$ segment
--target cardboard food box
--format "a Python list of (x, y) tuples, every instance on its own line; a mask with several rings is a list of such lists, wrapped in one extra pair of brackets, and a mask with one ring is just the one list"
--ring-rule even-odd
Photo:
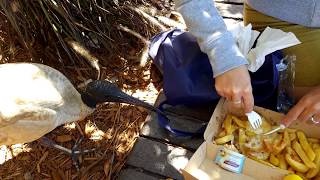
[[(213, 139), (219, 132), (223, 122), (227, 114), (225, 106), (225, 101), (221, 100), (218, 104), (212, 116), (204, 134), (205, 141), (197, 150), (193, 155), (189, 161), (187, 165), (182, 171), (183, 176), (187, 180), (213, 180), (220, 179), (227, 180), (231, 179), (236, 180), (250, 180), (254, 179), (263, 180), (280, 180), (286, 175), (290, 173), (285, 170), (278, 168), (274, 168), (263, 164), (248, 158), (245, 158), (243, 170), (241, 174), (234, 173), (226, 170), (217, 165), (214, 161), (217, 153), (221, 146), (214, 143)], [(301, 130), (305, 133), (307, 137), (320, 138), (320, 127), (309, 124), (296, 122), (289, 128), (293, 128)], [(259, 107), (255, 107), (254, 110), (263, 116), (269, 121), (276, 123), (279, 122), (284, 115), (270, 110)]]

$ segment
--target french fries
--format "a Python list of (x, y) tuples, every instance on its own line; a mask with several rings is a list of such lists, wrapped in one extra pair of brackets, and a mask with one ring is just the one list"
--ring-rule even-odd
[(283, 138), (284, 143), (285, 142), (287, 147), (290, 147), (291, 146), (291, 142), (288, 130), (285, 129), (284, 131)]
[(286, 152), (291, 155), (293, 155), (295, 153), (293, 149), (291, 148), (293, 147), (286, 147)]
[(319, 148), (320, 148), (320, 144), (316, 143), (315, 142), (312, 146), (312, 147), (314, 151)]
[(313, 138), (307, 138), (308, 142), (315, 143), (320, 143), (319, 139)]
[(234, 139), (234, 135), (226, 135), (226, 136), (216, 139), (215, 142), (219, 145), (221, 145), (226, 143), (230, 141), (233, 141)]
[(301, 131), (287, 128), (279, 132), (266, 136), (261, 135), (260, 132), (266, 132), (273, 128), (263, 116), (262, 127), (254, 131), (246, 119), (242, 117), (237, 117), (233, 115), (228, 115), (223, 123), (223, 127), (222, 129), (215, 138), (215, 143), (219, 145), (232, 146), (239, 152), (256, 161), (272, 167), (276, 167), (299, 175), (305, 179), (320, 177), (320, 139), (312, 138), (307, 138), (305, 134)]
[(269, 158), (270, 163), (274, 165), (275, 166), (279, 166), (280, 162), (278, 158), (273, 154), (271, 154)]
[(299, 162), (302, 162), (301, 158), (299, 156), (292, 148), (293, 147), (287, 147), (286, 150), (287, 153), (290, 154), (293, 159)]
[(283, 136), (281, 135), (277, 135), (273, 142), (272, 152), (275, 154), (279, 154), (286, 146), (286, 144), (283, 140)]
[(278, 156), (279, 162), (279, 167), (282, 169), (287, 170), (288, 169), (288, 165), (285, 159), (285, 156), (283, 154), (279, 154)]
[(235, 123), (236, 124), (241, 128), (246, 128), (247, 126), (247, 121), (240, 120), (240, 119), (235, 116), (232, 116), (232, 119)]
[(252, 137), (254, 138), (250, 138), (248, 142), (245, 143), (245, 147), (246, 147), (253, 151), (259, 151), (263, 150), (263, 143), (261, 142), (261, 138), (259, 137)]
[(271, 167), (276, 167), (274, 165), (268, 162), (257, 158), (253, 156), (248, 155), (250, 156), (248, 157), (258, 162)]
[(231, 133), (232, 129), (232, 125), (231, 127), (232, 123), (232, 116), (231, 115), (227, 115), (227, 116), (223, 124), (225, 130), (227, 135), (230, 135), (232, 132)]
[(273, 145), (274, 147), (278, 145), (279, 145), (282, 140), (283, 136), (280, 134), (276, 134), (278, 135), (274, 138)]
[(238, 129), (237, 128), (235, 125), (231, 125), (230, 132), (229, 133), (231, 134)]
[(246, 130), (245, 133), (247, 136), (253, 137), (257, 135), (255, 132), (248, 130)]
[(310, 169), (307, 166), (302, 163), (299, 162), (294, 160), (295, 159), (292, 159), (290, 155), (287, 153), (286, 152), (285, 158), (288, 163), (295, 171), (303, 173), (307, 172)]
[(294, 141), (296, 138), (296, 133), (289, 133), (290, 141)]
[(263, 142), (265, 147), (268, 152), (272, 152), (273, 150), (273, 140), (270, 138), (266, 138), (262, 140), (264, 141)]
[(286, 170), (293, 174), (295, 174), (295, 171), (291, 166)]
[(272, 127), (270, 123), (267, 123), (269, 122), (264, 119), (266, 118), (262, 118), (263, 120), (262, 121), (262, 125), (261, 126), (263, 130), (263, 133), (268, 132), (272, 129)]
[(259, 151), (260, 152), (254, 151), (248, 151), (247, 154), (248, 156), (257, 158), (257, 159), (265, 161), (269, 159), (270, 154), (269, 152)]
[(239, 129), (239, 145), (241, 152), (244, 152), (244, 145), (245, 143), (247, 138), (244, 130), (243, 129)]
[(302, 131), (297, 131), (296, 133), (300, 143), (301, 144), (303, 149), (306, 153), (309, 159), (312, 161), (315, 159), (315, 154), (311, 147), (310, 148), (310, 144), (309, 144), (305, 135)]
[(307, 178), (312, 178), (316, 176), (319, 172), (320, 164), (320, 149), (316, 149), (315, 152), (316, 157), (315, 158), (314, 163), (316, 164), (316, 168), (313, 168), (308, 171), (306, 175)]
[(226, 136), (226, 131), (224, 130), (220, 132), (217, 137), (220, 138)]
[(286, 130), (290, 133), (296, 133), (297, 130), (295, 129), (290, 128), (286, 128)]
[(295, 150), (295, 151), (299, 156), (308, 168), (316, 168), (315, 162), (314, 164), (312, 161), (311, 161), (303, 150), (300, 144), (296, 141), (294, 141), (292, 145), (294, 150)]
[(274, 152), (273, 150), (274, 154), (278, 154), (282, 152), (285, 148), (287, 144), (283, 141), (281, 143), (275, 146), (274, 147)]

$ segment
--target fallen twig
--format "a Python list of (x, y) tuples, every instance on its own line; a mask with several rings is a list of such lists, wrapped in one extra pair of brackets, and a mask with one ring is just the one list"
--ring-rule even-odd
[(37, 169), (38, 173), (41, 173), (40, 165), (47, 157), (49, 153), (50, 152), (46, 151), (41, 158), (37, 164)]
[(118, 29), (119, 29), (121, 30), (129, 33), (141, 40), (144, 44), (148, 45), (149, 43), (149, 41), (144, 37), (138, 33), (124, 26), (120, 25), (118, 25)]
[(162, 31), (164, 31), (168, 29), (163, 25), (156, 19), (143, 11), (138, 8), (130, 6), (128, 6), (128, 8), (143, 16), (143, 17), (156, 26)]

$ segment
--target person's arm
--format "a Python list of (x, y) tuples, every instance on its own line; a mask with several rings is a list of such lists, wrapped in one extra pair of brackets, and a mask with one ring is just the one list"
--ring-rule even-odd
[(242, 65), (248, 64), (248, 62), (240, 52), (232, 35), (227, 29), (225, 24), (222, 18), (219, 14), (213, 3), (213, 0), (175, 0), (176, 6), (177, 11), (182, 14), (187, 26), (189, 31), (197, 38), (199, 45), (202, 51), (208, 55), (212, 68), (215, 77), (227, 71)]
[(229, 101), (233, 102), (234, 106), (238, 108), (243, 107), (246, 113), (252, 111), (254, 103), (249, 73), (246, 66), (248, 62), (240, 52), (232, 35), (227, 29), (225, 24), (222, 18), (219, 14), (213, 3), (213, 0), (175, 0), (176, 8), (179, 13), (181, 13), (191, 34), (195, 36), (202, 51), (208, 55), (215, 79), (215, 87), (219, 95), (223, 96)]

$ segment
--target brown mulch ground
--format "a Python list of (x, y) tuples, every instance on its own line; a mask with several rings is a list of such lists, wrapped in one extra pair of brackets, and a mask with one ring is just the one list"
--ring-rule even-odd
[[(75, 142), (82, 134), (85, 138), (80, 148), (87, 149), (97, 148), (94, 152), (86, 154), (80, 157), (81, 163), (81, 168), (80, 173), (76, 171), (69, 156), (57, 150), (40, 145), (37, 141), (31, 143), (8, 146), (0, 146), (0, 180), (13, 179), (81, 179), (114, 179), (125, 163), (125, 161), (133, 146), (147, 115), (145, 110), (137, 107), (121, 104), (114, 103), (108, 104), (100, 105), (93, 114), (81, 122), (71, 123), (57, 128), (46, 136), (64, 147), (71, 148)], [(125, 58), (120, 55), (118, 60), (108, 61), (102, 69), (102, 79), (106, 79), (117, 82), (117, 84), (127, 92), (133, 93), (137, 97), (152, 103), (156, 99), (157, 93), (151, 82), (154, 81), (160, 81), (155, 77), (151, 78), (150, 69), (151, 65), (150, 61), (142, 67), (134, 61), (130, 63), (126, 60), (120, 61)], [(36, 62), (43, 63), (42, 58), (32, 59), (30, 53), (19, 45), (17, 38), (6, 19), (3, 15), (0, 15), (0, 63), (19, 62)], [(50, 61), (45, 61), (47, 65), (54, 67), (64, 73), (71, 81), (76, 86), (88, 79), (94, 78), (96, 72), (90, 66), (86, 67), (80, 66), (61, 66), (57, 64), (50, 64)], [(172, 2), (168, 0), (162, 1), (152, 1), (151, 5), (156, 9), (163, 14), (168, 14), (172, 8)], [(135, 47), (127, 47), (127, 53), (133, 57), (138, 56), (141, 52), (141, 42)], [(32, 46), (36, 51), (39, 57), (47, 51), (42, 45), (36, 43)], [(110, 161), (113, 154), (114, 156), (114, 162)], [(131, 37), (136, 41), (135, 37)]]
[[(54, 149), (45, 147), (36, 142), (20, 145), (16, 145), (9, 147), (2, 146), (1, 151), (1, 155), (6, 154), (7, 161), (2, 164), (0, 169), (1, 179), (91, 179), (104, 179), (108, 173), (117, 174), (125, 162), (127, 156), (134, 144), (135, 140), (139, 134), (139, 130), (147, 114), (144, 110), (130, 106), (115, 104), (101, 106), (90, 116), (83, 121), (76, 123), (67, 124), (54, 130), (46, 136), (61, 145), (70, 149), (82, 133), (86, 137), (81, 146), (82, 149), (88, 149), (97, 148), (94, 152), (86, 154), (81, 157), (81, 169), (79, 174), (72, 164), (71, 158), (64, 153)], [(113, 163), (110, 162), (111, 157), (114, 152), (115, 158)]]

